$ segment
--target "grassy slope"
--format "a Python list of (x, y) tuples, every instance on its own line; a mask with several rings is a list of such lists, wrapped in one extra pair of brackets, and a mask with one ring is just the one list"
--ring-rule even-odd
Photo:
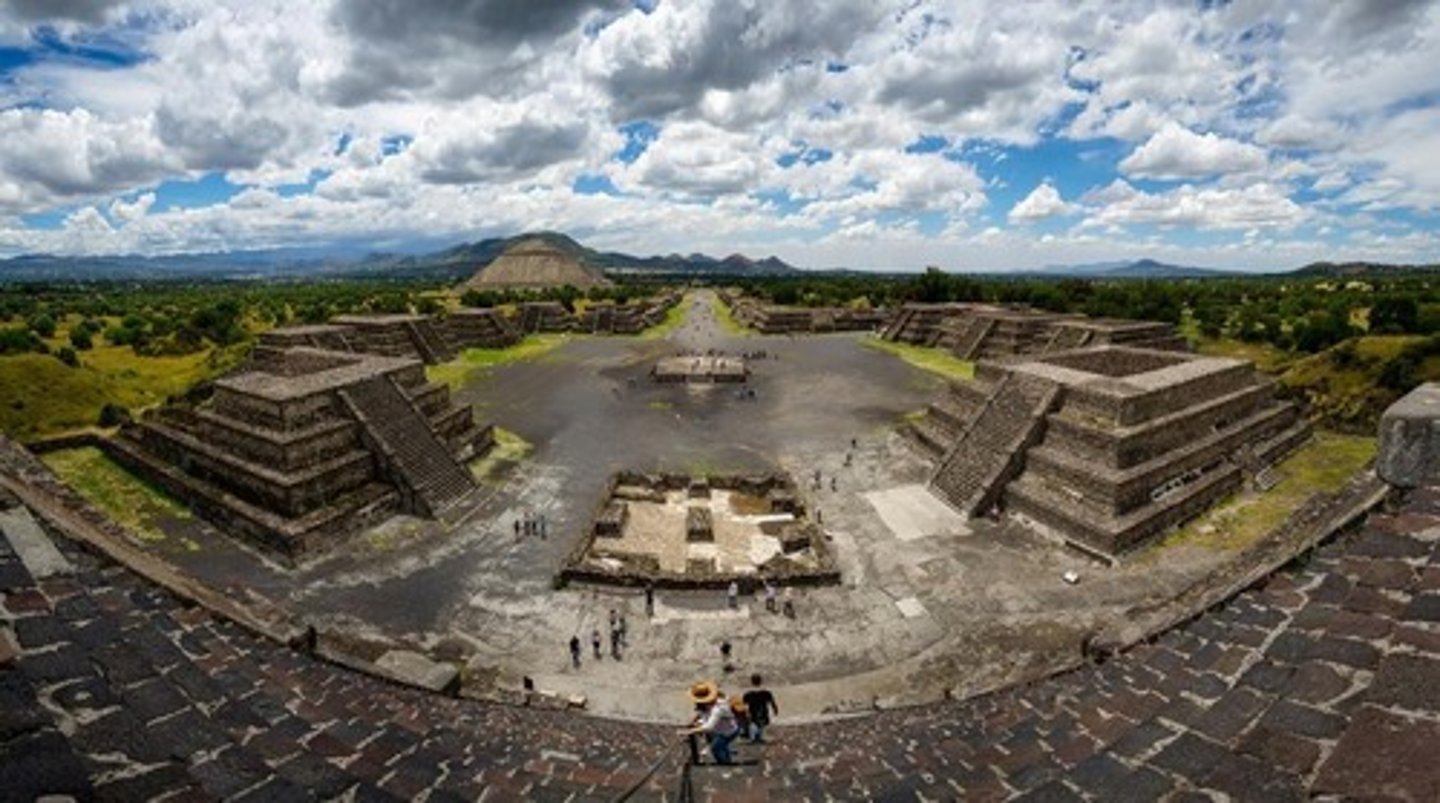
[(1374, 437), (1346, 435), (1328, 432), (1317, 432), (1314, 440), (1282, 461), (1274, 470), (1280, 481), (1274, 488), (1262, 494), (1245, 491), (1235, 494), (1211, 510), (1165, 538), (1161, 547), (1185, 545), (1227, 550), (1243, 549), (1284, 522), (1302, 504), (1315, 493), (1337, 490), (1372, 459), (1377, 448)]
[(155, 525), (157, 521), (164, 518), (187, 520), (192, 516), (185, 507), (128, 472), (97, 449), (88, 447), (48, 453), (41, 458), (56, 475), (135, 536), (147, 542), (163, 541), (167, 536)]
[(868, 336), (859, 342), (866, 347), (893, 354), (915, 367), (938, 374), (947, 378), (967, 380), (972, 379), (974, 374), (974, 363), (959, 359), (948, 353), (939, 349), (888, 341)]
[(453, 360), (443, 364), (426, 367), (427, 377), (432, 382), (446, 384), (453, 390), (460, 388), (472, 380), (477, 373), (489, 370), (500, 365), (539, 358), (576, 337), (571, 334), (536, 334), (528, 336), (518, 344), (507, 348), (474, 348), (465, 350)]
[(244, 349), (207, 350), (177, 357), (140, 357), (128, 347), (103, 345), (79, 354), (80, 368), (69, 368), (53, 356), (34, 354), (0, 356), (0, 432), (23, 440), (95, 425), (102, 406), (109, 401), (137, 411), (163, 402), (168, 396), (180, 394), (201, 380), (217, 376), (237, 361)]

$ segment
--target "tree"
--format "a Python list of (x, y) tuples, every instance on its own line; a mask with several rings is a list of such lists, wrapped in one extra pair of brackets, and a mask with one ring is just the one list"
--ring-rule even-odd
[(71, 346), (75, 349), (83, 351), (87, 351), (93, 348), (93, 341), (91, 331), (88, 325), (82, 324), (72, 329), (69, 335), (69, 339)]
[(1368, 319), (1370, 332), (1377, 334), (1401, 334), (1419, 331), (1419, 307), (1413, 297), (1387, 296), (1377, 300), (1370, 309)]
[(30, 329), (43, 338), (49, 338), (55, 335), (57, 325), (54, 317), (47, 312), (40, 312), (30, 318), (28, 322)]
[(79, 367), (78, 355), (74, 349), (68, 346), (59, 348), (55, 355), (61, 362), (70, 367)]

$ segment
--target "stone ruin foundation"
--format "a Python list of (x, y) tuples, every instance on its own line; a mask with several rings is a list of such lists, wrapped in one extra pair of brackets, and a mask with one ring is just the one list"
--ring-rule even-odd
[(919, 443), (940, 462), (931, 483), (937, 494), (965, 514), (978, 515), (1000, 509), (1019, 514), (1086, 550), (1111, 558), (1198, 514), (1241, 486), (1244, 475), (1255, 476), (1306, 439), (1311, 431), (1293, 404), (1275, 400), (1273, 384), (1245, 361), (1118, 346), (1101, 346), (1002, 362), (979, 362), (974, 382), (954, 382), (912, 427)]
[(660, 359), (652, 368), (650, 375), (654, 382), (665, 384), (676, 383), (742, 383), (748, 380), (750, 372), (747, 361), (741, 357), (707, 354), (673, 356)]
[(939, 348), (965, 360), (998, 359), (1011, 356), (1060, 352), (1088, 346), (1112, 345), (1151, 349), (1185, 351), (1188, 347), (1171, 325), (1163, 322), (1108, 319), (1050, 313), (1019, 306), (1006, 306), (972, 303), (948, 303), (944, 304), (905, 304), (893, 314), (880, 336), (887, 340)]
[(158, 484), (224, 530), (240, 536), (289, 562), (337, 542), (361, 527), (400, 512), (433, 517), (455, 508), (476, 486), (465, 463), (493, 446), (493, 429), (476, 427), (470, 408), (452, 405), (447, 387), (428, 383), (420, 360), (298, 347), (257, 347), (246, 366), (215, 382), (208, 399), (168, 405), (125, 427), (106, 447), (113, 457)]
[(645, 474), (626, 472), (613, 477), (588, 526), (560, 572), (559, 581), (676, 588), (725, 588), (733, 580), (752, 587), (766, 579), (781, 585), (838, 584), (840, 574), (821, 528), (809, 519), (790, 478), (781, 474), (750, 476), (716, 475), (700, 478), (682, 474)]

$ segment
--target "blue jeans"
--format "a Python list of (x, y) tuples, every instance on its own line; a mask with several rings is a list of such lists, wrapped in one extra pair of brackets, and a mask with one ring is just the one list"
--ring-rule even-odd
[(721, 735), (715, 732), (709, 735), (711, 753), (715, 761), (719, 764), (730, 764), (734, 762), (731, 752), (731, 742), (738, 735), (738, 731), (728, 735)]
[(752, 720), (750, 723), (750, 732), (749, 737), (751, 742), (756, 743), (764, 742), (764, 729), (768, 726), (768, 722), (766, 723), (757, 722)]

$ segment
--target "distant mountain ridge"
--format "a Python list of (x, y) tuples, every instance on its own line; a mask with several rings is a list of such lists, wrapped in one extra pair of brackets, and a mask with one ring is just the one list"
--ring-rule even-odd
[(359, 278), (434, 279), (451, 283), (470, 276), (520, 240), (539, 238), (571, 254), (587, 265), (616, 276), (664, 273), (745, 277), (794, 274), (801, 271), (773, 255), (756, 261), (738, 253), (719, 259), (701, 254), (638, 257), (627, 253), (594, 250), (559, 232), (536, 232), (469, 242), (425, 253), (405, 254), (325, 251), (320, 249), (286, 249), (190, 254), (149, 257), (136, 255), (71, 257), (44, 255), (29, 255), (0, 260), (0, 283), (15, 282), (194, 279), (324, 279)]
[(1148, 258), (1144, 259), (1071, 265), (1058, 265), (1048, 266), (1037, 272), (1042, 275), (1087, 278), (1146, 278), (1161, 279), (1184, 278), (1204, 278), (1245, 275), (1237, 271), (1170, 264)]

